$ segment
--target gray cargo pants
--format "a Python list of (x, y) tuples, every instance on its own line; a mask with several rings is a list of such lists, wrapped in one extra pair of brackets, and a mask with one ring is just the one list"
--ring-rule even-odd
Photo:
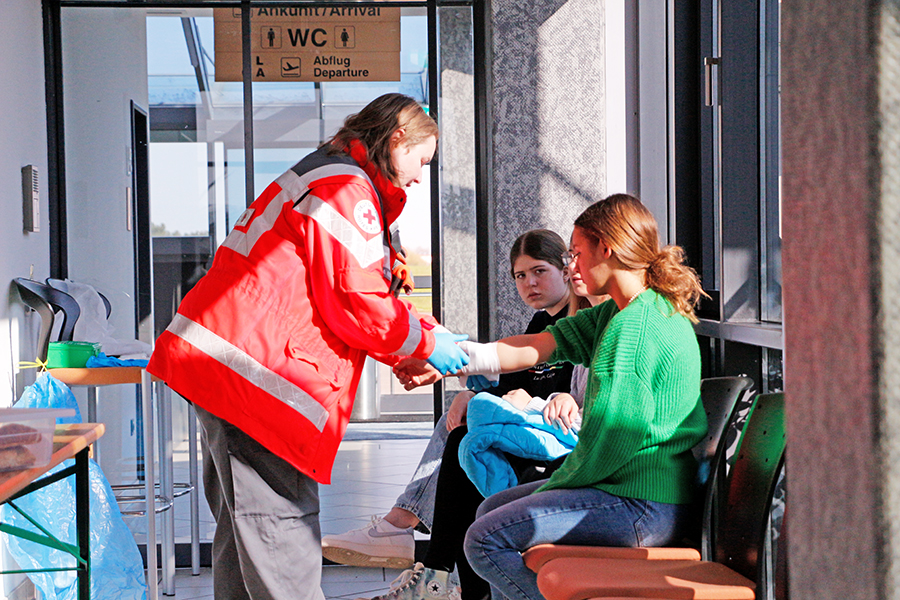
[(203, 477), (206, 497), (216, 522), (212, 551), (214, 594), (215, 600), (324, 600), (321, 585), (322, 560), (318, 489), (317, 483), (265, 448), (238, 428), (198, 407), (194, 407), (202, 427)]

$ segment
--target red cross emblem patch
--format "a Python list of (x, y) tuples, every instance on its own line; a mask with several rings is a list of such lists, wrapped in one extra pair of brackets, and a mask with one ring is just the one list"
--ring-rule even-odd
[(373, 203), (368, 200), (362, 200), (354, 207), (354, 218), (357, 225), (366, 233), (373, 234), (381, 231), (381, 222), (377, 211)]

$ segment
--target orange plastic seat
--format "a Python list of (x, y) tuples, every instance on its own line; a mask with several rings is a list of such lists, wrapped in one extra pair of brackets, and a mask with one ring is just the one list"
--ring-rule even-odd
[(640, 598), (648, 598), (712, 600), (755, 600), (755, 583), (719, 563), (700, 561), (641, 561), (616, 559), (561, 558), (550, 561), (538, 574), (538, 587), (547, 600), (584, 600), (595, 597), (621, 597), (625, 595)]
[(522, 555), (527, 567), (536, 573), (549, 561), (562, 558), (624, 559), (629, 560), (680, 560), (697, 561), (701, 559), (700, 553), (697, 549), (691, 548), (658, 547), (641, 547), (637, 548), (580, 546), (549, 544), (540, 544), (529, 549)]

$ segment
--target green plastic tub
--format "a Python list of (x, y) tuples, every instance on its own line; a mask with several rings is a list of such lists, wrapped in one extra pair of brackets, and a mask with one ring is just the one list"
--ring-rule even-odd
[(88, 359), (92, 356), (98, 356), (100, 349), (100, 344), (88, 342), (70, 341), (64, 341), (60, 342), (50, 342), (48, 352), (48, 368), (84, 368)]

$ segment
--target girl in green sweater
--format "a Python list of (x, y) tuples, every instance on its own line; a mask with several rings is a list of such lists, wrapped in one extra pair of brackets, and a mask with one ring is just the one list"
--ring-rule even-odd
[[(578, 445), (548, 481), (525, 484), (486, 498), (466, 536), (465, 552), (473, 569), (491, 584), (494, 598), (540, 600), (535, 574), (524, 565), (520, 552), (539, 543), (609, 546), (664, 546), (682, 538), (688, 523), (696, 467), (691, 448), (704, 437), (708, 425), (699, 398), (701, 365), (698, 345), (692, 326), (694, 306), (703, 292), (695, 272), (683, 264), (683, 251), (677, 247), (660, 248), (656, 222), (651, 214), (635, 197), (616, 194), (589, 207), (575, 221), (571, 250), (566, 257), (574, 276), (582, 278), (591, 294), (610, 294), (611, 300), (561, 320), (540, 334), (507, 338), (491, 344), (462, 343), (471, 360), (464, 372), (492, 376), (500, 372), (515, 371), (537, 363), (568, 361), (590, 369)], [(419, 378), (410, 369), (403, 378), (414, 384)], [(578, 408), (562, 406), (557, 409), (563, 417)]]

